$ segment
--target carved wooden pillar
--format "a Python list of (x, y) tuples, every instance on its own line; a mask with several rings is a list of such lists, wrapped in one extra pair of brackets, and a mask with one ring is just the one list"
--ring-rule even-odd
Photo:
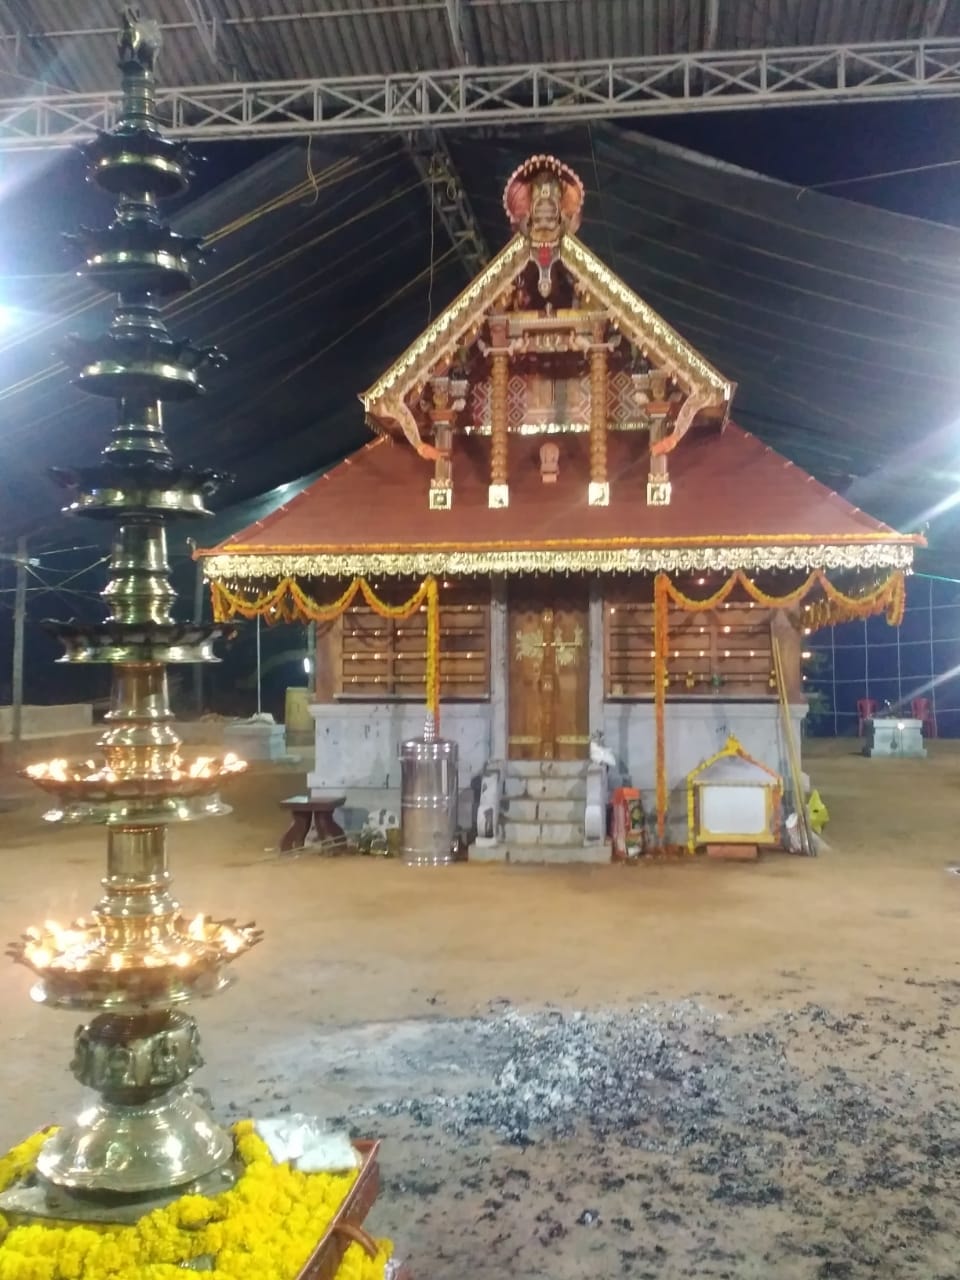
[(432, 401), (429, 410), (434, 430), (434, 444), (439, 454), (435, 462), (435, 473), (430, 486), (429, 506), (431, 510), (448, 510), (452, 506), (453, 484), (452, 459), (453, 430), (457, 414), (465, 407), (468, 382), (438, 375), (431, 379)]
[(588, 503), (592, 506), (609, 506), (609, 486), (607, 470), (608, 346), (603, 342), (605, 325), (596, 325), (593, 337), (593, 344), (590, 351), (590, 480), (588, 490)]
[(508, 417), (507, 395), (509, 386), (509, 358), (506, 347), (493, 352), (490, 374), (490, 484), (488, 503), (490, 507), (507, 507), (509, 503), (509, 488), (507, 478), (507, 439)]
[(649, 376), (649, 390), (646, 411), (650, 419), (650, 440), (651, 450), (647, 489), (647, 505), (668, 505), (671, 497), (671, 483), (669, 477), (667, 458), (666, 454), (654, 455), (653, 446), (663, 439), (668, 412), (667, 389), (667, 373), (662, 370), (653, 370)]
[(491, 353), (491, 463), (488, 505), (492, 508), (503, 508), (509, 505), (508, 468), (508, 426), (509, 356), (505, 321), (491, 322), (492, 349)]

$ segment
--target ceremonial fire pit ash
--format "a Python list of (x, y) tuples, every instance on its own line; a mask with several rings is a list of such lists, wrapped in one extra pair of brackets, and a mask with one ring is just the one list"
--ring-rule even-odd
[(1, 1197), (5, 1209), (28, 1214), (101, 1219), (110, 1205), (130, 1218), (190, 1188), (218, 1190), (232, 1180), (233, 1141), (186, 1082), (201, 1064), (195, 1020), (176, 1006), (226, 986), (228, 964), (260, 939), (253, 925), (185, 915), (171, 895), (165, 827), (228, 812), (218, 790), (246, 767), (237, 757), (184, 759), (168, 701), (167, 664), (212, 661), (217, 628), (175, 622), (165, 528), (170, 518), (206, 515), (205, 499), (224, 477), (174, 464), (163, 432), (162, 401), (189, 399), (202, 392), (201, 371), (223, 361), (215, 350), (172, 339), (161, 316), (161, 303), (191, 288), (203, 244), (175, 233), (160, 220), (157, 201), (187, 190), (193, 166), (187, 146), (161, 136), (155, 112), (155, 67), (160, 45), (160, 29), (127, 9), (118, 46), (123, 92), (120, 122), (85, 148), (89, 179), (118, 199), (112, 225), (70, 237), (82, 257), (81, 275), (119, 296), (108, 332), (73, 342), (83, 389), (118, 402), (117, 423), (97, 465), (54, 474), (71, 495), (68, 511), (115, 524), (108, 582), (103, 593), (110, 614), (102, 625), (54, 624), (68, 662), (113, 664), (112, 692), (100, 762), (55, 760), (31, 766), (24, 773), (56, 802), (45, 816), (50, 822), (100, 824), (107, 828), (107, 865), (103, 895), (89, 919), (30, 928), (10, 953), (37, 976), (32, 998), (52, 1006), (96, 1015), (76, 1032), (72, 1074), (99, 1093), (101, 1099), (49, 1137), (37, 1160), (38, 1179)]

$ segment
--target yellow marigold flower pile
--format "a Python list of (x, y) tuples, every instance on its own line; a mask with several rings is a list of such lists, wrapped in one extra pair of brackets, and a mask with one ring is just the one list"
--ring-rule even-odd
[[(13, 1226), (0, 1216), (0, 1280), (182, 1280), (191, 1273), (181, 1265), (201, 1258), (207, 1263), (202, 1272), (213, 1280), (294, 1280), (339, 1209), (358, 1174), (306, 1174), (274, 1162), (250, 1120), (234, 1126), (237, 1153), (246, 1168), (233, 1188), (213, 1198), (188, 1194), (130, 1226), (100, 1227), (51, 1222)], [(382, 1240), (373, 1259), (357, 1244), (349, 1245), (336, 1280), (383, 1280), (392, 1245)], [(45, 1130), (0, 1157), (0, 1191), (33, 1168), (38, 1152), (52, 1131)]]

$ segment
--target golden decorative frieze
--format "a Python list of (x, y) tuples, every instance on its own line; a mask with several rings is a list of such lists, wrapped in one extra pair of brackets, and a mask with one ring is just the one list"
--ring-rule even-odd
[(592, 290), (597, 300), (610, 310), (617, 323), (625, 326), (633, 341), (646, 341), (668, 367), (676, 369), (688, 381), (687, 392), (708, 387), (714, 394), (714, 403), (728, 403), (733, 393), (733, 384), (726, 379), (575, 236), (567, 234), (563, 237), (560, 250), (561, 261)]
[[(559, 258), (574, 275), (582, 292), (589, 293), (596, 305), (547, 315), (520, 313), (504, 315), (504, 334), (522, 331), (523, 336), (512, 340), (539, 350), (592, 349), (593, 344), (579, 334), (590, 317), (608, 314), (633, 342), (650, 349), (687, 394), (686, 418), (691, 418), (703, 408), (726, 408), (735, 388), (583, 244), (568, 231), (559, 242)], [(367, 414), (393, 420), (418, 452), (429, 458), (434, 451), (423, 442), (407, 397), (425, 385), (457, 348), (475, 339), (496, 299), (509, 290), (530, 259), (530, 244), (523, 235), (516, 235), (471, 283), (406, 350), (370, 389), (360, 396)], [(678, 427), (669, 438), (675, 444), (687, 424), (682, 409)]]
[[(590, 423), (585, 422), (575, 422), (525, 423), (508, 426), (508, 433), (528, 437), (547, 435), (584, 434), (590, 432)], [(636, 432), (649, 430), (649, 424), (644, 422), (610, 422), (608, 430), (612, 432)], [(492, 431), (490, 423), (469, 424), (457, 429), (465, 435), (490, 436)]]
[(665, 545), (612, 548), (596, 547), (446, 549), (442, 547), (399, 551), (314, 552), (267, 554), (224, 553), (204, 558), (207, 578), (226, 581), (256, 578), (385, 576), (424, 577), (429, 575), (492, 574), (508, 575), (557, 572), (632, 573), (719, 571), (829, 570), (912, 569), (914, 546), (910, 541), (879, 541), (865, 542), (739, 545)]

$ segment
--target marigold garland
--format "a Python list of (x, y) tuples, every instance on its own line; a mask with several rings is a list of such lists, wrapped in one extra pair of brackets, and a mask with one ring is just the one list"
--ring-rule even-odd
[(722, 604), (738, 585), (755, 602), (769, 608), (782, 609), (797, 604), (818, 587), (823, 591), (825, 599), (810, 606), (807, 611), (808, 625), (823, 626), (872, 616), (883, 611), (890, 625), (898, 625), (902, 620), (905, 603), (905, 577), (902, 571), (894, 572), (875, 588), (861, 595), (848, 595), (834, 585), (822, 570), (814, 570), (800, 586), (782, 596), (772, 596), (763, 591), (742, 571), (737, 570), (713, 595), (703, 599), (688, 598), (665, 574), (669, 599), (686, 612), (710, 611)]
[[(214, 1264), (203, 1272), (214, 1280), (295, 1280), (339, 1209), (357, 1176), (356, 1172), (339, 1175), (302, 1173), (285, 1164), (276, 1165), (249, 1120), (234, 1126), (237, 1154), (246, 1168), (233, 1188), (213, 1198), (188, 1194), (128, 1227), (45, 1222), (13, 1227), (0, 1216), (0, 1280), (184, 1280), (184, 1264), (204, 1258)], [(393, 1244), (383, 1239), (373, 1258), (356, 1242), (347, 1247), (336, 1280), (382, 1280)], [(0, 1160), (0, 1191), (33, 1168), (38, 1152), (53, 1130), (48, 1129), (26, 1140)]]
[(210, 583), (213, 617), (216, 622), (224, 622), (238, 616), (246, 618), (263, 617), (270, 626), (280, 622), (328, 622), (340, 617), (351, 605), (359, 592), (370, 608), (384, 619), (403, 620), (412, 616), (425, 604), (427, 612), (427, 638), (425, 689), (427, 710), (433, 718), (435, 727), (439, 729), (440, 659), (439, 593), (436, 578), (428, 576), (409, 600), (397, 605), (390, 605), (378, 598), (364, 577), (355, 578), (342, 594), (329, 605), (322, 605), (306, 593), (293, 577), (285, 577), (272, 589), (252, 599), (233, 592), (217, 579)]
[(655, 651), (654, 674), (656, 797), (658, 845), (662, 846), (664, 842), (668, 801), (668, 792), (666, 767), (665, 724), (665, 705), (668, 680), (667, 663), (669, 636), (669, 594), (670, 582), (666, 574), (658, 574), (655, 580), (654, 597), (654, 641)]

